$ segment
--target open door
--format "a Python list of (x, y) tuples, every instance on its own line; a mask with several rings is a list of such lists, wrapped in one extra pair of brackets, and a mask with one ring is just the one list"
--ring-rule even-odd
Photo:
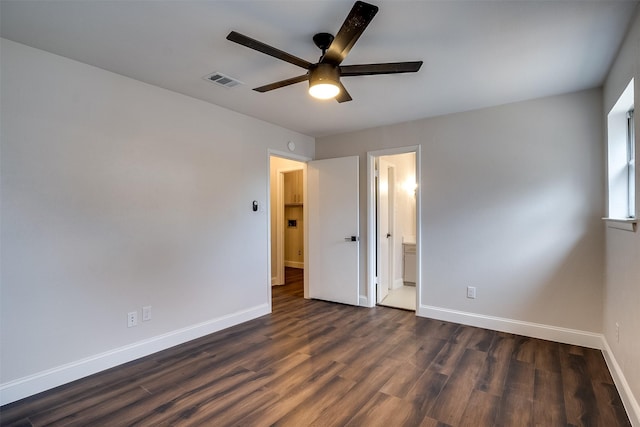
[(395, 186), (393, 169), (391, 164), (385, 159), (381, 157), (378, 161), (377, 211), (377, 241), (378, 246), (377, 267), (377, 295), (376, 302), (380, 303), (386, 298), (393, 284), (394, 268), (393, 270), (394, 262), (393, 251), (394, 243), (393, 238), (394, 192)]
[(359, 157), (354, 156), (341, 158), (312, 161), (307, 164), (308, 260), (309, 282), (309, 297), (329, 301), (353, 305), (359, 305)]

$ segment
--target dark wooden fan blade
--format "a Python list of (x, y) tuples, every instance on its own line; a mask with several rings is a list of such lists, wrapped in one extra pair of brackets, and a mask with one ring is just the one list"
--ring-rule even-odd
[(344, 86), (340, 81), (339, 83), (340, 91), (338, 95), (335, 97), (336, 101), (340, 103), (347, 102), (352, 100), (352, 98)]
[(329, 63), (337, 65), (343, 61), (351, 49), (378, 11), (378, 7), (361, 1), (357, 1), (350, 12), (334, 39), (326, 53), (320, 61), (324, 63)]
[(276, 82), (252, 89), (259, 92), (265, 92), (280, 88), (308, 80), (308, 74), (303, 75), (284, 80)]
[(373, 75), (380, 74), (386, 74), (407, 73), (416, 72), (420, 69), (423, 62), (421, 61), (415, 61), (413, 62), (381, 63), (375, 64), (366, 64), (354, 65), (340, 66), (340, 73), (342, 77), (351, 76)]
[(236, 32), (232, 30), (226, 38), (229, 40), (255, 50), (298, 66), (307, 69), (313, 64), (305, 60), (273, 47), (254, 39)]

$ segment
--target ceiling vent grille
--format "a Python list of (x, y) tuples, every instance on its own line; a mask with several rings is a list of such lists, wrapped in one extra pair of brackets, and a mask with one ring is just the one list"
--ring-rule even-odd
[(230, 88), (243, 84), (243, 83), (238, 80), (218, 72), (213, 73), (208, 75), (204, 77), (204, 79), (212, 82), (223, 87)]

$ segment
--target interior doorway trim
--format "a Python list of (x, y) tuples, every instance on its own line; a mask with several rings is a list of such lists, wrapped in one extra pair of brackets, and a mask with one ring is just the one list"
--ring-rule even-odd
[[(277, 236), (272, 236), (271, 231), (271, 184), (271, 157), (276, 157), (305, 163), (303, 170), (303, 197), (306, 199), (306, 190), (307, 185), (306, 180), (306, 163), (313, 159), (293, 153), (271, 149), (268, 149), (266, 158), (267, 166), (266, 207), (267, 219), (266, 223), (268, 236), (266, 249), (267, 257), (267, 277), (265, 281), (267, 289), (269, 312), (272, 312), (272, 267), (271, 246), (272, 238), (277, 238)], [(306, 267), (308, 264), (308, 227), (304, 228), (304, 261)], [(304, 295), (306, 299), (308, 295), (308, 268), (304, 268)], [(308, 225), (307, 216), (307, 209), (303, 210), (304, 223)], [(275, 176), (280, 178), (280, 173)], [(305, 199), (302, 203), (306, 203)]]
[(367, 289), (366, 306), (373, 308), (376, 304), (376, 235), (377, 231), (376, 226), (376, 203), (375, 166), (377, 157), (384, 156), (402, 154), (414, 152), (416, 154), (415, 161), (416, 181), (418, 185), (418, 191), (416, 191), (416, 257), (417, 261), (416, 270), (416, 315), (420, 305), (422, 289), (421, 262), (421, 187), (422, 183), (420, 165), (421, 165), (420, 146), (407, 146), (367, 152), (367, 269)]

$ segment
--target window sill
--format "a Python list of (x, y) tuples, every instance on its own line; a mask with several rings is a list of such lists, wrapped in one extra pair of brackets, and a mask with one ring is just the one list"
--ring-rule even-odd
[(622, 230), (634, 232), (636, 231), (637, 223), (638, 222), (637, 218), (625, 218), (621, 219), (615, 218), (602, 218), (606, 223), (608, 228), (614, 228)]

